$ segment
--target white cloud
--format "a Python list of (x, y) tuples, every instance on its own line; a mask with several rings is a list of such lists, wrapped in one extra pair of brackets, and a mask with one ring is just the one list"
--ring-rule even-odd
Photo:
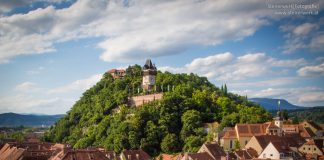
[(48, 93), (51, 94), (66, 93), (76, 91), (86, 91), (84, 90), (88, 89), (94, 85), (102, 78), (102, 74), (97, 74), (85, 79), (77, 80), (71, 83), (64, 86), (49, 90)]
[(315, 23), (311, 23), (307, 22), (299, 25), (284, 25), (279, 28), (284, 32), (285, 32), (285, 36), (284, 36), (286, 40), (284, 45), (283, 48), (283, 53), (293, 53), (298, 50), (301, 49), (308, 49), (312, 51), (323, 51), (324, 49), (324, 35), (322, 31), (320, 30), (320, 26), (323, 25), (323, 22), (319, 21)]
[(71, 1), (69, 0), (0, 0), (0, 13), (4, 13), (9, 12), (16, 8), (21, 7), (28, 5), (32, 5), (32, 3), (37, 2), (45, 2), (49, 4), (51, 4), (58, 3), (58, 4), (63, 2), (66, 1)]
[(77, 80), (71, 83), (61, 87), (49, 89), (41, 87), (36, 84), (32, 82), (26, 82), (19, 84), (14, 88), (12, 92), (1, 97), (0, 98), (0, 113), (6, 112), (29, 113), (35, 113), (56, 114), (60, 114), (64, 113), (70, 109), (75, 102), (79, 97), (79, 95), (87, 89), (91, 87), (95, 84), (101, 79), (102, 75), (101, 74), (97, 74), (89, 77), (89, 78)]
[(306, 35), (314, 29), (317, 29), (319, 26), (315, 24), (307, 23), (303, 23), (305, 24), (302, 24), (296, 27), (293, 31), (294, 34), (298, 36), (299, 35)]
[(197, 58), (193, 60), (189, 63), (182, 67), (174, 68), (169, 66), (165, 66), (159, 69), (163, 71), (177, 72), (191, 72), (200, 74), (209, 78), (227, 82), (229, 81), (242, 80), (253, 77), (259, 77), (264, 75), (268, 75), (284, 74), (285, 72), (274, 71), (273, 68), (280, 67), (284, 71), (286, 71), (282, 68), (293, 68), (306, 65), (307, 63), (305, 59), (297, 59), (279, 60), (275, 58), (267, 56), (265, 53), (251, 53), (236, 57), (230, 52), (221, 53), (212, 55), (207, 57)]
[(272, 98), (281, 98), (285, 99), (294, 104), (300, 105), (303, 106), (312, 106), (324, 103), (324, 90), (320, 88), (316, 87), (301, 87), (297, 88), (268, 88), (260, 90), (241, 90), (243, 91), (238, 90), (233, 92), (242, 95), (248, 95), (248, 97), (252, 98), (256, 97), (260, 97), (265, 98), (263, 97)]
[(31, 92), (36, 90), (40, 88), (37, 88), (36, 84), (31, 82), (24, 82), (20, 84), (15, 87), (15, 90), (21, 92)]
[(211, 69), (212, 68), (221, 67), (221, 66), (226, 64), (232, 61), (233, 57), (233, 55), (229, 52), (224, 52), (226, 53), (217, 54), (210, 56), (202, 58), (198, 58), (194, 59), (191, 63), (185, 65), (185, 67), (189, 70), (199, 70), (203, 72), (210, 71)]
[(54, 44), (74, 39), (92, 37), (102, 37), (105, 39), (97, 45), (104, 50), (100, 58), (105, 61), (118, 61), (143, 58), (148, 56), (153, 57), (162, 56), (170, 54), (178, 54), (194, 45), (216, 45), (229, 40), (239, 40), (251, 35), (261, 26), (266, 24), (269, 17), (274, 15), (264, 7), (265, 2), (252, 0), (248, 1), (227, 1), (223, 0), (219, 1), (208, 0), (204, 1), (155, 1), (153, 2), (144, 0), (130, 1), (126, 7), (122, 1), (101, 1), (81, 0), (76, 2), (68, 8), (60, 9), (56, 9), (52, 6), (32, 11), (26, 14), (18, 14), (6, 17), (0, 17), (0, 52), (2, 53), (0, 57), (0, 62), (6, 62), (16, 56), (30, 54), (40, 54), (55, 51)]
[(324, 101), (324, 92), (322, 91), (318, 91), (316, 92), (304, 93), (303, 95), (299, 97), (298, 102), (303, 103), (310, 103), (319, 102), (323, 103)]
[(35, 69), (29, 70), (25, 73), (28, 75), (36, 75), (42, 72), (45, 68), (41, 66)]
[(324, 74), (324, 63), (321, 63), (323, 64), (312, 66), (306, 66), (301, 68), (297, 71), (298, 75), (305, 77), (323, 76)]
[(245, 82), (234, 82), (228, 83), (228, 86), (231, 86), (231, 88), (249, 88), (254, 87), (252, 88), (259, 87), (263, 87), (265, 86), (270, 87), (274, 87), (283, 86), (294, 83), (299, 79), (295, 77), (283, 77), (281, 78), (277, 78), (266, 80), (253, 81)]
[(281, 67), (298, 67), (303, 66), (308, 64), (306, 60), (303, 58), (296, 59), (290, 60), (282, 60), (271, 58), (269, 58), (268, 61), (272, 66)]
[(70, 99), (65, 98), (51, 97), (44, 97), (40, 95), (36, 96), (31, 95), (27, 94), (16, 94), (14, 95), (6, 96), (0, 98), (0, 113), (10, 112), (21, 113), (28, 113), (57, 114), (61, 114), (68, 110), (72, 105), (75, 101)]

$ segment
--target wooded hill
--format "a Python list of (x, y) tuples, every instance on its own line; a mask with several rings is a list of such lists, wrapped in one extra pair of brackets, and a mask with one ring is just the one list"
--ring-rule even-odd
[(69, 112), (53, 126), (45, 136), (45, 141), (67, 143), (72, 145), (76, 148), (84, 148), (89, 146), (102, 147), (119, 152), (125, 149), (142, 149), (151, 155), (155, 156), (162, 152), (167, 153), (173, 153), (181, 151), (192, 152), (197, 151), (204, 141), (211, 139), (211, 135), (206, 135), (202, 127), (204, 122), (205, 123), (218, 121), (222, 126), (232, 126), (238, 123), (261, 123), (271, 119), (271, 114), (258, 105), (247, 101), (246, 97), (239, 96), (231, 93), (227, 93), (226, 88), (220, 89), (216, 87), (204, 77), (200, 77), (194, 74), (172, 74), (168, 72), (163, 73), (159, 71), (156, 78), (157, 92), (161, 92), (163, 87), (164, 92), (162, 100), (147, 103), (140, 107), (131, 107), (127, 105), (128, 96), (137, 94), (142, 80), (141, 67), (138, 65), (127, 67), (126, 76), (122, 79), (113, 79), (110, 74), (104, 74), (103, 78), (95, 85), (86, 91)]

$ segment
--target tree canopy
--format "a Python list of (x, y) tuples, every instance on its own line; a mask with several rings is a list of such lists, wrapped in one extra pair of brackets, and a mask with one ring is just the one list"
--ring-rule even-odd
[(145, 104), (140, 107), (132, 107), (127, 104), (128, 96), (138, 95), (142, 79), (141, 68), (138, 64), (134, 66), (129, 66), (126, 71), (127, 75), (122, 79), (115, 79), (108, 73), (104, 74), (102, 79), (95, 85), (83, 93), (82, 97), (75, 103), (71, 110), (52, 127), (45, 135), (45, 141), (69, 143), (76, 148), (83, 148), (91, 146), (100, 147), (120, 152), (124, 149), (142, 149), (154, 156), (162, 152), (169, 153), (173, 153), (181, 151), (197, 151), (202, 144), (206, 139), (207, 134), (204, 132), (203, 123), (218, 122), (223, 126), (232, 126), (238, 123), (258, 123), (268, 121), (272, 115), (259, 106), (251, 102), (247, 101), (245, 97), (236, 95), (231, 93), (227, 93), (227, 85), (226, 92), (222, 91), (211, 83), (204, 77), (200, 77), (194, 74), (174, 74), (167, 72), (158, 72), (156, 79), (156, 92), (163, 92), (163, 99)]

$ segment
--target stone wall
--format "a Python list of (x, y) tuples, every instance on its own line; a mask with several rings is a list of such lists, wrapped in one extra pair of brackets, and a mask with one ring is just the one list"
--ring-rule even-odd
[(129, 105), (132, 106), (137, 106), (135, 107), (142, 105), (144, 103), (150, 102), (155, 100), (159, 100), (161, 99), (163, 94), (161, 93), (157, 93), (159, 94), (154, 94), (139, 96), (130, 97), (128, 100)]

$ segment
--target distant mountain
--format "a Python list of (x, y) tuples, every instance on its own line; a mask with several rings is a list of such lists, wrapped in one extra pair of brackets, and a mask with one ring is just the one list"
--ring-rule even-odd
[(282, 109), (293, 110), (298, 109), (302, 109), (306, 107), (298, 106), (294, 105), (290, 103), (284, 99), (278, 99), (264, 98), (250, 98), (249, 100), (258, 104), (265, 108), (265, 109), (269, 111), (273, 110), (277, 110), (278, 106), (278, 101), (280, 100), (280, 108)]
[(19, 125), (28, 126), (41, 126), (43, 125), (48, 126), (53, 125), (56, 121), (64, 116), (65, 115), (43, 115), (25, 114), (7, 113), (2, 113), (4, 114), (0, 114), (0, 126), (21, 126)]

